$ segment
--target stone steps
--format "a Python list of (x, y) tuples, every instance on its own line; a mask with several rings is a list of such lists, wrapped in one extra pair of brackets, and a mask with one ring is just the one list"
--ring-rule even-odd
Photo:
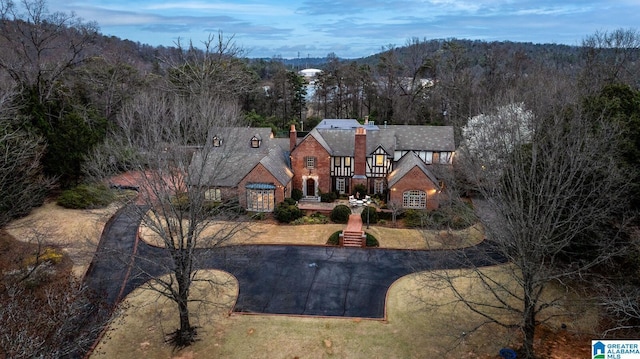
[(341, 241), (342, 246), (349, 247), (364, 247), (366, 243), (365, 238), (364, 232), (362, 230), (362, 222), (361, 218), (359, 214), (351, 214), (348, 221), (347, 226), (345, 230), (343, 230)]
[(343, 231), (343, 246), (348, 247), (363, 247), (364, 245), (364, 232), (361, 231), (359, 232)]

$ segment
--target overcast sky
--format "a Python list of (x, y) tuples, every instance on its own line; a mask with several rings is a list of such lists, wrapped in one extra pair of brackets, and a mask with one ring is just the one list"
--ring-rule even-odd
[(579, 45), (583, 38), (598, 31), (611, 31), (619, 28), (640, 30), (640, 0), (571, 0), (561, 1), (539, 0), (332, 0), (325, 1), (209, 0), (166, 1), (161, 0), (48, 0), (49, 11), (73, 11), (85, 20), (96, 21), (102, 33), (151, 45), (173, 46), (177, 38), (198, 43), (221, 30), (225, 34), (235, 36), (236, 44), (247, 50), (249, 57), (270, 57), (277, 55), (285, 58), (306, 57), (323, 57), (332, 52), (342, 58), (357, 58), (377, 53), (386, 45), (404, 46), (409, 38), (432, 39), (453, 38), (492, 41), (509, 40), (519, 42), (552, 43)]

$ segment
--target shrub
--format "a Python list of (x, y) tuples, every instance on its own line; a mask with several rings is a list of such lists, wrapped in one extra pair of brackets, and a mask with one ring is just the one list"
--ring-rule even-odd
[(426, 211), (424, 210), (409, 209), (404, 212), (404, 218), (405, 226), (412, 228), (423, 228), (427, 226), (427, 219), (428, 215)]
[(221, 206), (222, 208), (223, 203), (220, 201), (204, 200), (202, 206), (203, 204), (203, 209), (207, 214), (212, 215), (219, 213)]
[(277, 220), (282, 223), (289, 223), (299, 218), (303, 217), (303, 213), (298, 207), (294, 205), (290, 205), (284, 202), (280, 202), (274, 210), (274, 215)]
[(466, 203), (455, 203), (450, 206), (440, 208), (432, 211), (420, 210), (416, 210), (412, 209), (405, 211), (404, 216), (405, 225), (408, 227), (416, 227), (434, 229), (442, 229), (449, 228), (458, 230), (466, 228), (474, 224), (478, 220), (472, 208)]
[(43, 253), (33, 254), (25, 259), (25, 266), (32, 266), (48, 262), (52, 264), (58, 264), (62, 261), (63, 257), (63, 253), (55, 248), (48, 247), (43, 250)]
[(372, 235), (368, 233), (365, 232), (366, 238), (366, 247), (379, 247), (379, 243), (377, 239)]
[(325, 224), (329, 222), (329, 218), (319, 213), (316, 213), (310, 216), (304, 216), (295, 220), (290, 223), (296, 225), (311, 224)]
[(285, 197), (283, 202), (288, 205), (295, 205), (297, 201), (297, 200), (291, 197), (287, 197), (286, 199)]
[(339, 239), (340, 235), (342, 232), (342, 230), (341, 230), (333, 233), (332, 233), (327, 242), (327, 245), (339, 245)]
[[(376, 224), (378, 221), (378, 214), (375, 207), (371, 206), (366, 206), (363, 210), (361, 214), (361, 218), (363, 222), (363, 223), (367, 223), (367, 219), (369, 224)], [(368, 214), (368, 218), (367, 217)]]
[(367, 192), (367, 189), (365, 185), (363, 184), (358, 184), (353, 187), (353, 189), (352, 194), (358, 198), (364, 198)]
[(63, 191), (57, 200), (58, 205), (66, 208), (75, 209), (92, 209), (105, 207), (113, 201), (115, 197), (112, 191), (105, 185), (101, 184), (96, 185), (82, 184), (76, 187)]
[(330, 215), (331, 220), (336, 223), (347, 223), (350, 213), (351, 215), (351, 210), (348, 206), (344, 205), (337, 205), (332, 211)]
[(250, 218), (254, 220), (264, 220), (266, 217), (266, 213), (264, 212), (252, 212), (248, 214), (250, 214)]
[(303, 198), (303, 193), (301, 189), (294, 188), (293, 190), (292, 188), (291, 198), (295, 200), (293, 201), (298, 201)]
[(185, 211), (189, 210), (190, 206), (190, 204), (189, 197), (187, 193), (178, 193), (170, 199), (170, 201), (171, 205), (175, 207), (175, 209), (179, 210), (180, 211)]
[(337, 198), (337, 194), (334, 192), (329, 192), (327, 193), (322, 193), (320, 194), (321, 202), (329, 203), (334, 202)]

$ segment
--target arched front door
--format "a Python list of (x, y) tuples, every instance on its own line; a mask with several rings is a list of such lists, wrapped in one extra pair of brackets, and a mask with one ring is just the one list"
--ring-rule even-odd
[(306, 181), (306, 195), (311, 197), (315, 196), (315, 182), (314, 178), (308, 178)]

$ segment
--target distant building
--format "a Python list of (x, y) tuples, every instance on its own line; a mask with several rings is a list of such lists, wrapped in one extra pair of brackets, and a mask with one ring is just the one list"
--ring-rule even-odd
[(323, 71), (319, 69), (309, 68), (308, 69), (304, 69), (299, 71), (298, 74), (306, 78), (313, 78), (317, 76), (317, 75)]

